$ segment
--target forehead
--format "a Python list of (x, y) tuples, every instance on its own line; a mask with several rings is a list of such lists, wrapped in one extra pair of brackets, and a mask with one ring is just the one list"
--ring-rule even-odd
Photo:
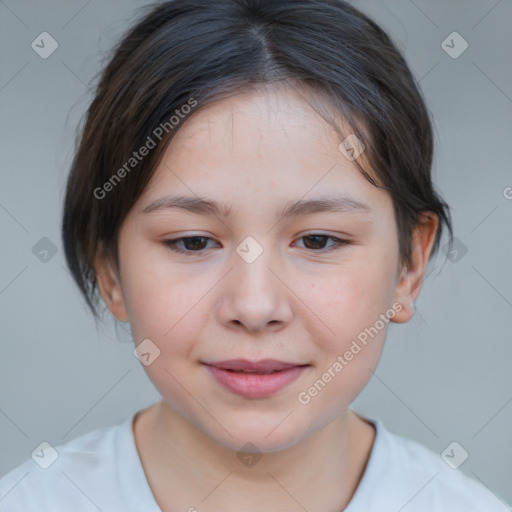
[[(287, 203), (293, 199), (311, 199), (336, 193), (352, 198), (354, 203), (368, 204), (382, 201), (383, 192), (368, 183), (353, 162), (339, 149), (340, 141), (339, 134), (302, 95), (290, 88), (260, 90), (236, 95), (214, 103), (195, 112), (178, 131), (170, 143), (160, 164), (145, 191), (143, 208), (163, 197), (163, 193), (236, 199), (237, 203), (249, 205), (258, 196), (258, 206), (265, 207), (272, 202)], [(346, 123), (342, 128), (349, 134), (349, 129)]]
[(309, 102), (315, 100), (315, 97), (284, 86), (261, 86), (257, 90), (241, 93), (219, 101), (201, 109), (191, 116), (177, 134), (174, 147), (188, 148), (196, 150), (204, 147), (230, 149), (233, 154), (253, 152), (264, 146), (294, 147), (303, 143), (318, 146), (318, 150), (324, 149), (332, 142), (336, 142), (333, 127), (327, 123)]

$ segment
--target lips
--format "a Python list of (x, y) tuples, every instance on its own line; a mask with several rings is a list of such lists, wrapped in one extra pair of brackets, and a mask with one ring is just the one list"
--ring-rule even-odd
[(232, 360), (228, 360), (208, 363), (207, 364), (221, 369), (240, 372), (257, 373), (262, 373), (262, 374), (275, 372), (298, 366), (303, 366), (302, 364), (298, 363), (285, 362), (271, 359), (267, 359), (258, 361), (251, 361), (243, 359), (236, 359)]
[(208, 363), (204, 363), (208, 371), (223, 388), (246, 398), (266, 398), (276, 393), (289, 385), (299, 377), (310, 365), (306, 364), (286, 362), (270, 359), (258, 361), (252, 361), (241, 359), (219, 361)]

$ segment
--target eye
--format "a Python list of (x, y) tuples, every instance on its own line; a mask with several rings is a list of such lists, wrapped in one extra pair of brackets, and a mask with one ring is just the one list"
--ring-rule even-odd
[[(350, 244), (350, 242), (346, 240), (339, 239), (335, 237), (329, 235), (317, 234), (314, 233), (303, 236), (297, 240), (307, 240), (309, 241), (305, 244), (308, 249), (314, 250), (314, 252), (320, 252), (324, 253), (336, 250), (341, 248), (341, 246)], [(329, 246), (325, 250), (325, 244), (329, 239), (333, 241), (333, 244)]]
[[(213, 239), (207, 237), (201, 236), (194, 236), (192, 237), (185, 237), (169, 240), (165, 240), (164, 244), (170, 247), (170, 249), (178, 253), (184, 253), (199, 252), (205, 249), (206, 241)], [(183, 244), (185, 248), (184, 250), (179, 244)]]

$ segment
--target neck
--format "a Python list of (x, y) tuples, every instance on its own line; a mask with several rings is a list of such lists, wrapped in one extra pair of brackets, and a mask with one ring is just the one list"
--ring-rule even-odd
[(135, 441), (147, 479), (155, 499), (163, 511), (184, 510), (207, 512), (222, 510), (226, 512), (273, 510), (291, 511), (316, 510), (343, 510), (349, 503), (360, 481), (370, 454), (375, 435), (374, 427), (349, 410), (315, 433), (283, 450), (259, 454), (245, 453), (246, 465), (241, 462), (242, 455), (216, 442), (184, 418), (162, 401), (138, 414), (134, 423)]

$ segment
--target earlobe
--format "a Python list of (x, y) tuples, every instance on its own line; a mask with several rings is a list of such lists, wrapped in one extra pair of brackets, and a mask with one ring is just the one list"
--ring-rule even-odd
[(108, 256), (100, 248), (94, 262), (95, 271), (99, 290), (104, 302), (110, 311), (119, 321), (128, 322), (128, 316), (126, 310), (123, 294), (118, 273)]
[(419, 222), (415, 227), (412, 236), (411, 259), (411, 265), (407, 268), (403, 269), (397, 282), (395, 290), (395, 300), (401, 304), (402, 308), (395, 316), (392, 321), (399, 323), (405, 323), (409, 321), (414, 314), (414, 303), (420, 293), (425, 274), (438, 226), (438, 216), (431, 212), (421, 212)]
[(390, 320), (395, 323), (405, 323), (409, 321), (412, 317), (414, 315), (415, 307), (412, 297), (410, 295), (401, 297), (395, 300), (395, 304), (398, 303), (398, 308), (394, 304), (393, 308), (396, 312), (395, 314)]

